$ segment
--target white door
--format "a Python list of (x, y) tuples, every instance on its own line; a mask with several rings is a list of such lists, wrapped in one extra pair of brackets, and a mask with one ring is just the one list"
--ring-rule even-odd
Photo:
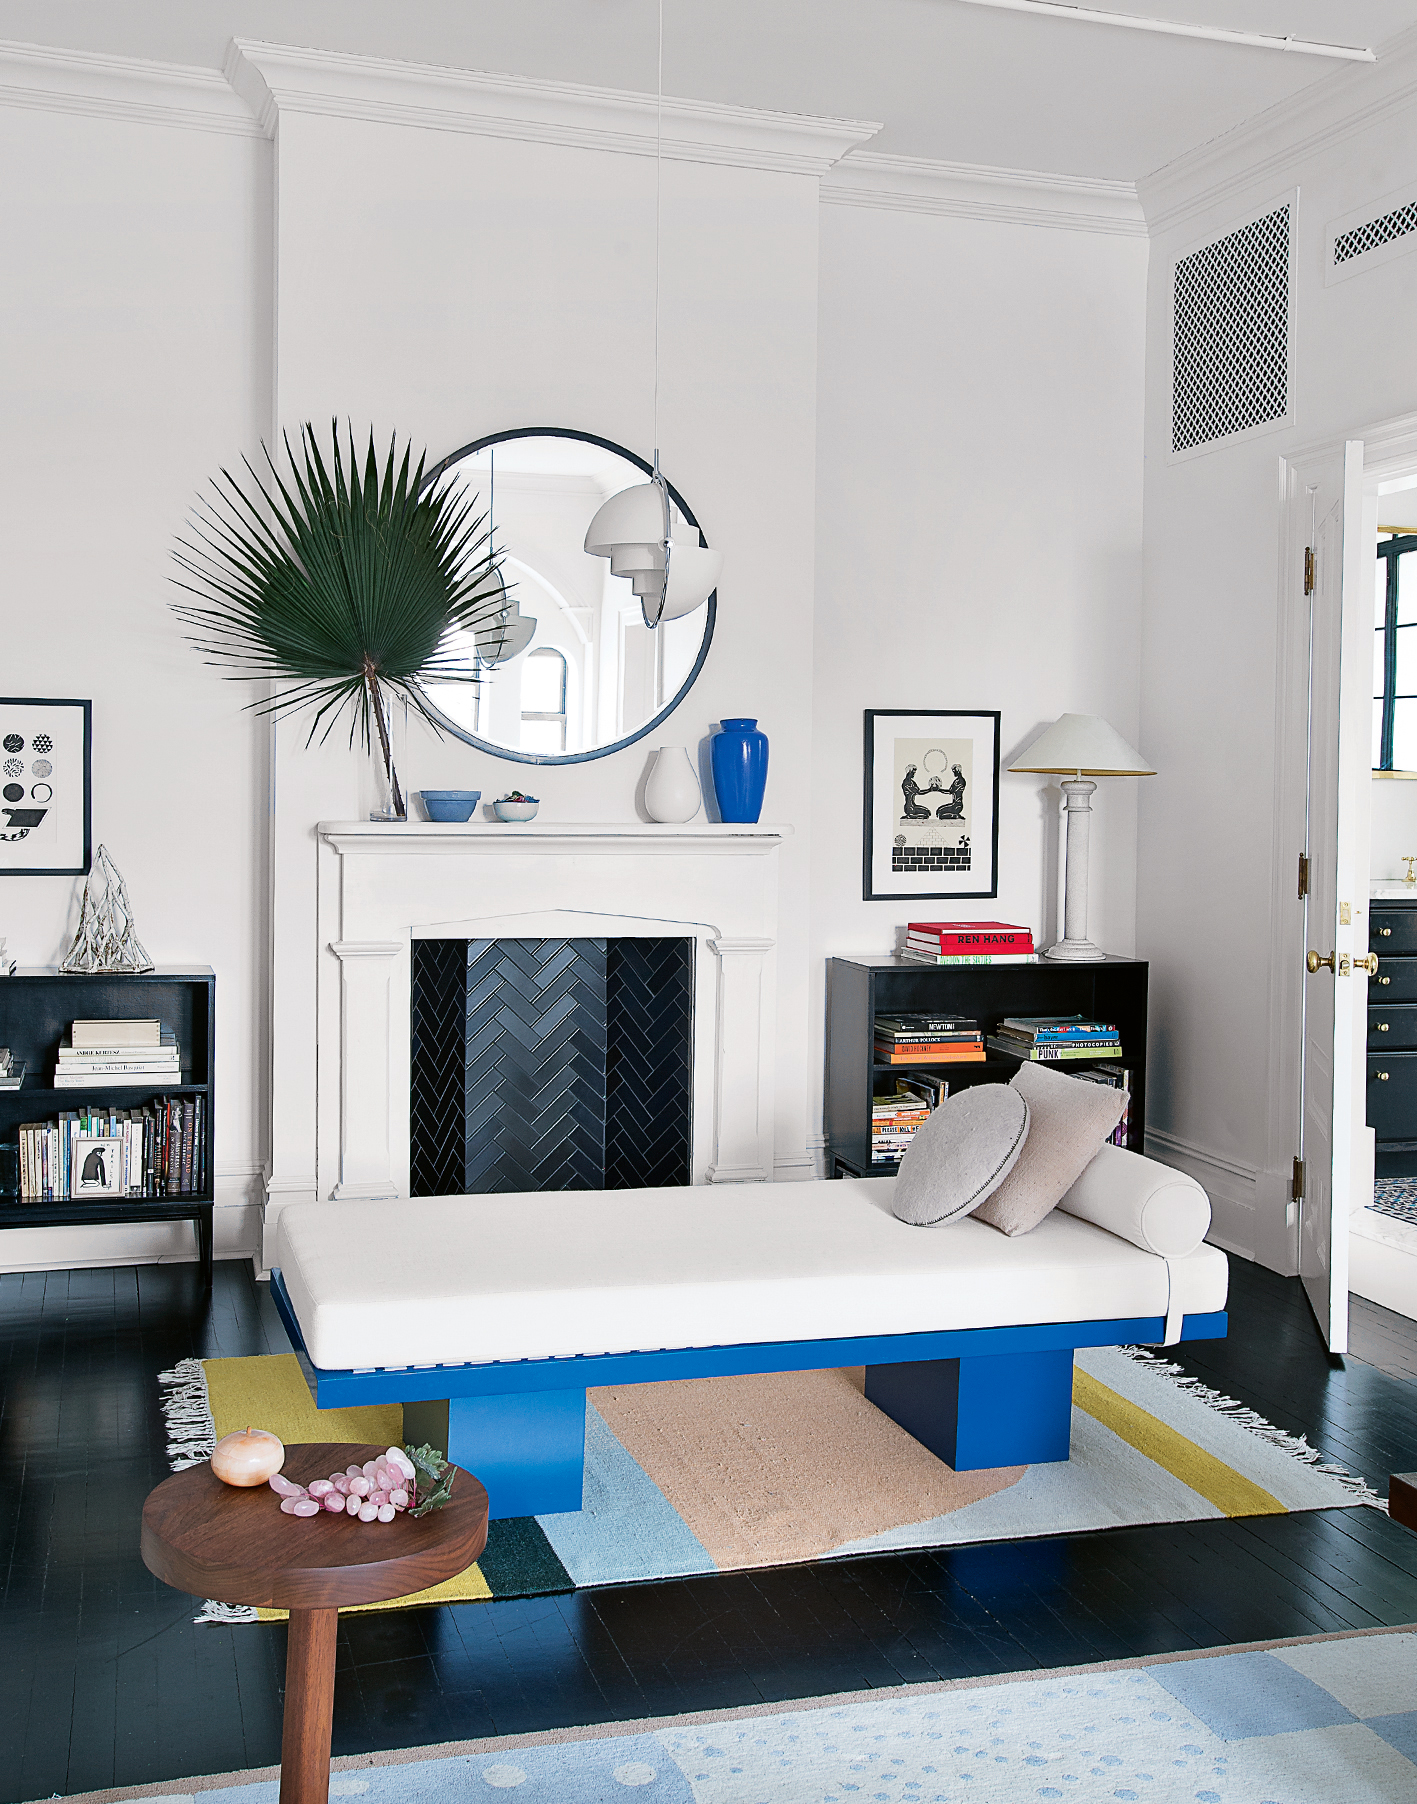
[(1311, 597), (1307, 848), (1309, 863), (1302, 1059), (1302, 1148), (1304, 1187), (1299, 1220), (1299, 1269), (1317, 1321), (1331, 1352), (1345, 1352), (1348, 1332), (1348, 1218), (1365, 1119), (1366, 972), (1352, 961), (1367, 954), (1367, 787), (1370, 783), (1373, 649), (1371, 581), (1361, 589), (1362, 446), (1354, 441), (1314, 490), (1310, 536), (1316, 566)]

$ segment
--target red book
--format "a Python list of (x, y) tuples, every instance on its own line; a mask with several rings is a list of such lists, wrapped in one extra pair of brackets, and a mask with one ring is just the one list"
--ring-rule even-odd
[(1026, 954), (1034, 951), (1033, 936), (1028, 928), (1000, 922), (914, 922), (907, 925), (907, 943), (922, 949), (938, 950), (943, 953), (1003, 953)]

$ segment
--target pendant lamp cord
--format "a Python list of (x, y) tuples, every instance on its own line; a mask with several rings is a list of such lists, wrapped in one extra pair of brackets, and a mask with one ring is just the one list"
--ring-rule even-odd
[(662, 205), (662, 147), (664, 0), (657, 1), (656, 173), (655, 270), (654, 299), (653, 400), (653, 481), (660, 494), (663, 527), (662, 542), (664, 565), (657, 606), (652, 617), (647, 601), (641, 604), (646, 627), (658, 627), (666, 605), (671, 551), (671, 510), (667, 487), (660, 468), (659, 433), (661, 273)]

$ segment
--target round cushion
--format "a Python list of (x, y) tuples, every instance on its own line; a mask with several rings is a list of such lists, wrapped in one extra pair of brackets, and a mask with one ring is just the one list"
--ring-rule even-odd
[(1007, 1084), (976, 1085), (947, 1098), (917, 1130), (899, 1166), (891, 1195), (891, 1208), (898, 1218), (913, 1225), (942, 1226), (969, 1214), (992, 1194), (1017, 1162), (1029, 1131), (1029, 1108), (1024, 1096)]

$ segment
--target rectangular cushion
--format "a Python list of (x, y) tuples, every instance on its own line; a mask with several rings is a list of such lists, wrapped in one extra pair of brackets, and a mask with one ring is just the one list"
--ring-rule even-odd
[[(1163, 1315), (1170, 1297), (1166, 1261), (1082, 1220), (1055, 1212), (1030, 1235), (1011, 1240), (969, 1218), (928, 1233), (894, 1219), (889, 1206), (890, 1178), (603, 1192), (580, 1191), (289, 1205), (280, 1215), (277, 1257), (313, 1363), (324, 1369), (502, 1360)], [(1223, 1309), (1229, 1272), (1224, 1253), (1204, 1246), (1176, 1267), (1187, 1313)]]

